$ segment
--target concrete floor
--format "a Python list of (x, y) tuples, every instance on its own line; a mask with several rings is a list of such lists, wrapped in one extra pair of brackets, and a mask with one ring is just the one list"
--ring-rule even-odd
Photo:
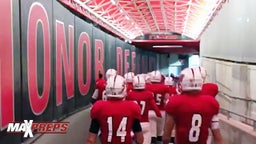
[[(85, 143), (88, 133), (90, 123), (90, 119), (89, 114), (90, 108), (86, 108), (86, 109), (80, 111), (70, 116), (63, 120), (63, 122), (70, 122), (68, 132), (65, 134), (45, 134), (36, 139), (37, 140), (30, 139), (23, 143), (24, 144), (85, 144)], [(254, 131), (253, 127), (250, 127), (235, 120), (229, 119), (227, 119), (224, 115), (220, 114), (219, 116), (220, 120), (221, 131), (225, 142), (227, 144), (239, 144), (243, 143), (250, 144), (255, 144), (256, 138), (256, 131)], [(100, 144), (98, 139), (97, 144)]]
[(36, 140), (31, 141), (27, 141), (23, 144), (85, 144), (89, 128), (90, 122), (89, 111), (90, 109), (88, 108), (84, 110), (82, 110), (74, 114), (63, 120), (63, 122), (70, 122), (68, 130), (69, 131), (65, 134), (45, 134), (41, 136)]

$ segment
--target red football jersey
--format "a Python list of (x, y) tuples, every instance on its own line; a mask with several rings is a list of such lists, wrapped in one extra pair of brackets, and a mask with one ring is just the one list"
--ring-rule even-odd
[(97, 119), (100, 125), (101, 135), (100, 137), (102, 144), (110, 144), (108, 143), (116, 144), (121, 143), (126, 144), (130, 144), (132, 143), (132, 139), (131, 134), (133, 122), (136, 119), (140, 120), (141, 118), (140, 111), (141, 113), (140, 108), (135, 102), (131, 101), (119, 101), (121, 100), (115, 101), (102, 101), (100, 100), (95, 103), (92, 107), (91, 112), (90, 114), (92, 119)]
[(212, 119), (213, 115), (218, 114), (219, 109), (219, 105), (218, 103), (212, 96), (196, 94), (192, 95), (184, 94), (180, 94), (182, 95), (175, 95), (171, 97), (170, 98), (165, 108), (167, 113), (173, 116), (176, 124), (176, 143), (179, 144), (206, 144), (207, 139), (208, 135), (208, 129), (210, 126)]
[(166, 98), (165, 100), (166, 93), (167, 94), (169, 93), (169, 89), (168, 86), (160, 83), (154, 83), (149, 85), (148, 85), (147, 89), (153, 92), (154, 94), (154, 98), (157, 105), (160, 110), (164, 110)]
[(146, 90), (150, 90), (150, 88), (152, 84), (153, 83), (146, 83), (145, 88)]
[(97, 100), (102, 100), (102, 96), (103, 92), (105, 89), (106, 85), (106, 81), (102, 78), (100, 80), (99, 78), (96, 82), (96, 89), (98, 89), (98, 96)]
[(135, 101), (140, 105), (141, 109), (141, 113), (142, 117), (141, 118), (141, 122), (149, 122), (148, 115), (149, 108), (150, 109), (156, 110), (155, 111), (158, 115), (162, 115), (161, 114), (154, 100), (153, 94), (152, 92), (147, 90), (139, 91), (134, 90), (134, 91), (129, 92), (126, 97), (126, 100), (131, 100)]

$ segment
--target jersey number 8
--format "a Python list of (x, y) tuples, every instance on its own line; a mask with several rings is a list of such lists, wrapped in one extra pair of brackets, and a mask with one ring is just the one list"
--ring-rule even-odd
[(190, 128), (189, 135), (189, 141), (192, 142), (197, 142), (199, 138), (200, 133), (200, 129), (202, 122), (202, 118), (200, 114), (193, 114), (192, 121), (192, 127)]

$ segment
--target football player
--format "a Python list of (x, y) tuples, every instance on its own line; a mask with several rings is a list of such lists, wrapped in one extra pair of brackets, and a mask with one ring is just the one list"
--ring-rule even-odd
[(175, 94), (177, 94), (176, 89), (176, 87), (174, 85), (174, 81), (172, 77), (166, 77), (164, 83), (166, 85), (169, 87), (169, 96), (171, 96)]
[(123, 77), (119, 75), (115, 75), (108, 78), (106, 87), (106, 91), (107, 101), (98, 100), (92, 107), (90, 112), (91, 122), (88, 136), (85, 144), (95, 144), (99, 129), (101, 132), (100, 139), (102, 144), (116, 144), (120, 143), (127, 144), (131, 144), (132, 140), (131, 131), (133, 131), (135, 140), (137, 144), (143, 144), (143, 134), (141, 128), (140, 122), (141, 116), (141, 112), (140, 108), (136, 103), (132, 101), (128, 101), (124, 100), (126, 94), (126, 90), (125, 81)]
[[(177, 94), (176, 89), (176, 87), (174, 85), (174, 79), (171, 77), (166, 77), (164, 83), (166, 85), (169, 87), (169, 96), (173, 96), (173, 95)], [(171, 141), (169, 142), (174, 143), (175, 139), (175, 130), (174, 130), (171, 136)]]
[(150, 85), (152, 84), (151, 81), (151, 72), (148, 72), (148, 73), (144, 75), (144, 77), (146, 84), (146, 89), (149, 90), (150, 90)]
[(157, 71), (152, 71), (150, 74), (150, 79), (152, 84), (148, 85), (146, 88), (154, 93), (154, 99), (161, 113), (162, 117), (160, 118), (156, 116), (154, 111), (152, 110), (149, 111), (149, 119), (151, 130), (151, 143), (153, 143), (154, 144), (162, 141), (163, 129), (164, 124), (165, 120), (165, 113), (164, 108), (167, 100), (169, 96), (168, 91), (169, 93), (169, 89), (168, 86), (164, 85), (164, 83), (161, 83), (162, 77), (160, 71), (156, 70)]
[(124, 75), (124, 76), (126, 83), (127, 92), (131, 91), (133, 88), (133, 80), (134, 76), (135, 76), (133, 72), (129, 72)]
[(145, 90), (145, 80), (143, 76), (142, 75), (138, 75), (133, 78), (133, 91), (129, 92), (128, 93), (126, 99), (127, 100), (131, 100), (135, 101), (140, 105), (141, 109), (141, 117), (142, 115), (141, 124), (142, 130), (144, 138), (144, 140), (143, 144), (150, 144), (151, 140), (150, 124), (149, 123), (148, 113), (149, 109), (153, 109), (158, 117), (161, 117), (161, 115), (160, 111), (157, 106), (154, 100), (153, 94), (151, 91)]
[[(219, 120), (218, 115), (215, 115), (212, 120), (212, 124), (211, 125), (209, 134), (207, 142), (207, 144), (211, 144), (212, 142), (212, 136), (214, 141), (217, 144), (223, 144), (224, 142), (220, 131), (219, 124)], [(201, 94), (204, 95), (210, 95), (214, 97), (218, 94), (218, 85), (213, 83), (204, 83), (203, 85)], [(200, 72), (204, 82), (206, 81), (207, 73), (206, 69), (200, 66), (198, 68)]]
[(91, 101), (92, 105), (93, 104), (98, 100), (102, 100), (103, 91), (105, 90), (106, 83), (105, 79), (104, 79), (102, 74), (100, 72), (99, 75), (99, 79), (96, 80), (96, 87), (93, 94)]
[[(105, 90), (106, 82), (103, 78), (103, 77), (97, 81), (96, 82), (96, 88), (92, 96), (92, 100), (91, 101), (93, 105), (97, 100), (105, 100), (107, 99), (105, 94)], [(113, 76), (117, 74), (117, 71), (114, 69), (108, 69), (106, 72), (106, 79), (107, 79), (111, 76)]]
[(205, 144), (207, 140), (208, 134), (208, 129), (211, 124), (214, 115), (218, 114), (219, 110), (219, 104), (212, 96), (206, 95), (202, 95), (201, 92), (203, 81), (201, 74), (199, 69), (186, 68), (181, 72), (178, 83), (178, 89), (180, 89), (181, 93), (180, 95), (175, 95), (170, 98), (165, 108), (167, 114), (164, 129), (163, 140), (163, 144), (168, 144), (170, 141), (170, 136), (175, 125), (176, 133), (175, 139), (177, 144), (188, 144), (192, 143), (201, 144)]

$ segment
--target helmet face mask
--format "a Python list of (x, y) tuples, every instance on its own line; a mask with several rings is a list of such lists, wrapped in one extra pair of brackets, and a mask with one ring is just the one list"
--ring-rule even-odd
[(135, 76), (133, 79), (133, 88), (136, 89), (145, 89), (146, 82), (145, 81), (144, 77), (142, 76)]
[(113, 75), (115, 76), (111, 76), (108, 78), (106, 88), (105, 87), (106, 95), (107, 97), (118, 98), (124, 98), (126, 95), (126, 88), (125, 81), (123, 77), (119, 75)]

